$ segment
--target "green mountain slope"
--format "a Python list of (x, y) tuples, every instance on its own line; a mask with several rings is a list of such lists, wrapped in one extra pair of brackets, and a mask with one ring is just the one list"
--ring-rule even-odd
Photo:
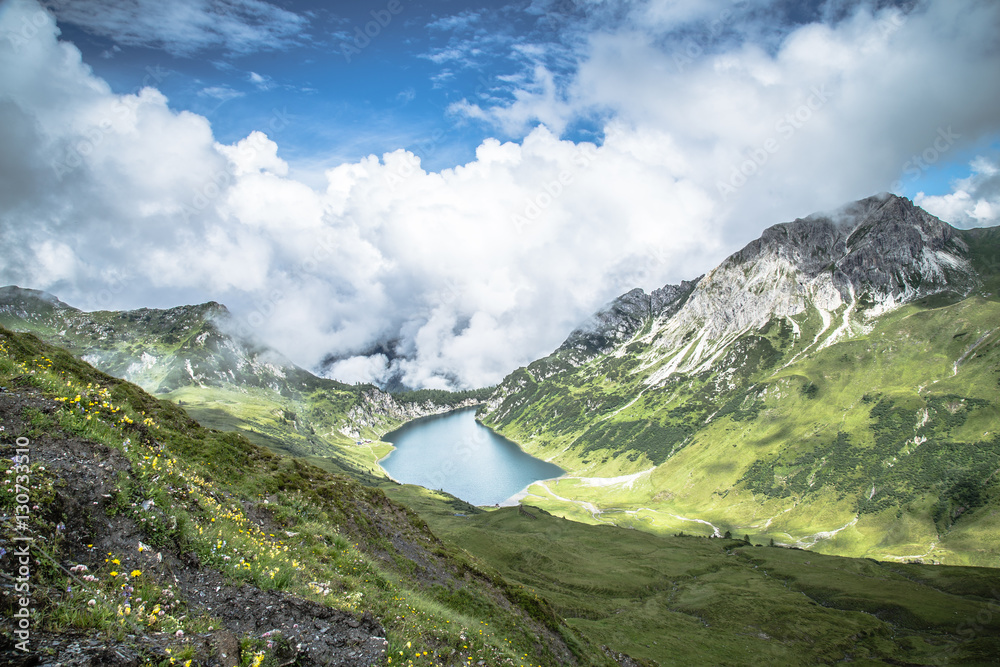
[(31, 331), (51, 343), (62, 347), (107, 373), (134, 382), (146, 390), (182, 406), (203, 425), (224, 430), (238, 430), (254, 442), (279, 452), (314, 457), (313, 461), (333, 471), (348, 472), (357, 476), (384, 476), (374, 462), (389, 451), (389, 445), (370, 442), (409, 419), (478, 402), (484, 393), (413, 392), (394, 397), (370, 385), (349, 385), (316, 376), (296, 366), (274, 350), (238, 334), (226, 307), (213, 303), (167, 309), (83, 312), (45, 293), (8, 286), (0, 289), (0, 324), (17, 331)]
[[(0, 627), (0, 662), (68, 660), (91, 666), (150, 664), (219, 665), (562, 665), (813, 664), (837, 661), (924, 665), (989, 663), (1000, 649), (996, 603), (1000, 581), (993, 569), (883, 564), (782, 549), (754, 548), (739, 540), (660, 537), (648, 533), (573, 523), (529, 507), (526, 514), (512, 508), (486, 513), (464, 505), (457, 517), (453, 500), (411, 487), (388, 487), (390, 495), (415, 500), (422, 517), (373, 488), (256, 446), (241, 436), (202, 428), (176, 406), (101, 372), (32, 336), (0, 330), (0, 444), (27, 450), (29, 459), (6, 459), (3, 485), (16, 493), (0, 493), (0, 564), (10, 572), (24, 536), (31, 536), (30, 640), (22, 652), (15, 626)], [(0, 605), (6, 619), (17, 618), (24, 598), (0, 587)], [(30, 494), (33, 505), (19, 508), (18, 493)]]
[(584, 345), (608, 329), (605, 314), (593, 329), (577, 331), (557, 352), (507, 377), (481, 414), (482, 420), (539, 457), (552, 460), (570, 472), (565, 478), (532, 486), (530, 501), (564, 516), (661, 532), (732, 533), (843, 555), (987, 565), (1000, 563), (1000, 301), (997, 297), (998, 230), (957, 231), (901, 199), (880, 197), (860, 202), (838, 212), (779, 225), (699, 281), (673, 289), (664, 307), (630, 323), (610, 318), (625, 330), (604, 346)]

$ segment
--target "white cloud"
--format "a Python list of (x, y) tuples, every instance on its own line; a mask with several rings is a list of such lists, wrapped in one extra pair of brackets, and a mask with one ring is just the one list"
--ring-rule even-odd
[[(23, 190), (3, 196), (0, 231), (7, 247), (20, 248), (1, 270), (5, 282), (27, 281), (86, 307), (140, 302), (146, 292), (193, 294), (226, 302), (265, 339), (309, 367), (330, 354), (348, 357), (390, 340), (409, 359), (393, 366), (413, 386), (480, 385), (497, 381), (512, 368), (554, 348), (565, 334), (597, 305), (637, 282), (655, 287), (671, 269), (690, 275), (714, 247), (707, 197), (671, 173), (680, 160), (625, 141), (600, 148), (563, 141), (544, 128), (536, 129), (520, 144), (486, 141), (472, 163), (438, 173), (425, 172), (414, 154), (400, 151), (336, 167), (327, 173), (328, 189), (320, 192), (290, 178), (277, 144), (258, 131), (233, 145), (216, 144), (204, 117), (170, 110), (164, 97), (150, 88), (134, 96), (116, 96), (81, 63), (74, 46), (56, 43), (51, 25), (28, 56), (0, 49), (0, 68), (22, 70), (24, 77), (4, 83), (4, 119), (29, 118), (37, 128), (12, 159), (14, 166), (42, 160), (31, 177), (37, 185), (34, 198)], [(93, 304), (106, 278), (103, 266), (114, 266), (125, 283), (114, 304)], [(334, 370), (378, 380), (385, 373), (376, 361), (340, 363)], [(59, 178), (54, 166), (91, 136), (96, 139)]]
[(554, 75), (548, 68), (539, 64), (534, 67), (530, 82), (513, 90), (513, 101), (483, 108), (479, 104), (463, 99), (449, 106), (449, 112), (462, 116), (479, 120), (487, 120), (493, 123), (509, 136), (524, 135), (534, 124), (541, 123), (561, 134), (570, 120), (579, 111), (565, 100), (556, 83)]
[(970, 164), (971, 172), (970, 176), (955, 182), (951, 193), (934, 197), (921, 192), (914, 198), (915, 203), (931, 213), (960, 227), (969, 227), (992, 226), (1000, 224), (1000, 159), (977, 156)]
[[(77, 48), (58, 41), (50, 20), (30, 40), (0, 42), (0, 243), (0, 280), (49, 290), (83, 308), (176, 304), (182, 299), (224, 301), (247, 327), (302, 365), (314, 367), (330, 355), (342, 359), (331, 368), (345, 380), (383, 380), (399, 374), (412, 386), (479, 386), (495, 382), (515, 367), (552, 351), (570, 330), (604, 302), (637, 285), (649, 289), (699, 275), (767, 225), (884, 190), (946, 125), (960, 137), (946, 151), (958, 151), (998, 128), (999, 89), (981, 82), (1000, 80), (995, 32), (1000, 4), (953, 1), (923, 3), (909, 15), (858, 8), (837, 23), (793, 26), (773, 42), (742, 39), (686, 51), (672, 29), (714, 19), (714, 12), (679, 11), (691, 3), (665, 3), (654, 13), (634, 12), (619, 24), (586, 35), (574, 70), (558, 72), (542, 63), (553, 52), (543, 50), (507, 102), (467, 101), (454, 109), (525, 134), (519, 142), (484, 141), (470, 163), (435, 173), (424, 170), (415, 154), (400, 150), (329, 168), (320, 187), (295, 180), (276, 143), (260, 131), (228, 146), (217, 142), (205, 117), (173, 110), (155, 88), (118, 96), (82, 62)], [(993, 214), (995, 161), (982, 162), (966, 186), (970, 206), (953, 208), (977, 220)], [(596, 113), (609, 118), (602, 146), (561, 140), (559, 130)], [(0, 36), (38, 15), (37, 4), (15, 0), (0, 17)]]
[(246, 79), (260, 90), (265, 91), (273, 89), (275, 86), (275, 81), (269, 76), (250, 71)]
[(285, 176), (288, 172), (288, 164), (277, 156), (278, 146), (262, 132), (254, 131), (246, 138), (231, 146), (216, 144), (215, 148), (231, 162), (235, 176), (258, 173), (265, 171), (278, 176)]
[(207, 97), (224, 102), (245, 96), (245, 93), (234, 89), (228, 86), (211, 86), (198, 91), (198, 96)]
[(431, 30), (453, 31), (467, 29), (480, 23), (482, 15), (482, 11), (464, 10), (458, 14), (437, 18), (429, 23), (426, 27)]
[(626, 18), (602, 30), (590, 29), (569, 76), (536, 78), (534, 84), (522, 86), (513, 100), (454, 104), (452, 111), (492, 123), (507, 132), (540, 121), (559, 128), (596, 114), (614, 117), (627, 127), (661, 136), (685, 161), (685, 176), (716, 199), (732, 239), (750, 240), (764, 220), (777, 221), (887, 189), (902, 176), (911, 156), (924, 154), (942, 132), (958, 135), (936, 159), (944, 161), (1000, 130), (1000, 88), (982, 82), (1000, 80), (1000, 53), (997, 49), (1000, 3), (923, 1), (907, 13), (893, 6), (874, 12), (869, 2), (828, 4), (826, 14), (840, 17), (836, 22), (793, 25), (781, 19), (781, 2), (672, 2), (639, 3)]
[(373, 382), (381, 384), (391, 379), (392, 371), (389, 359), (383, 354), (374, 354), (370, 356), (356, 356), (341, 360), (333, 364), (329, 369), (330, 375), (345, 383), (366, 383)]

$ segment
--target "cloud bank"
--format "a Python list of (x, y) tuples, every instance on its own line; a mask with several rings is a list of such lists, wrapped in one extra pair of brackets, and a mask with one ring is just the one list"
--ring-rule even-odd
[[(34, 2), (14, 0), (0, 10), (0, 189), (0, 282), (46, 289), (83, 308), (119, 308), (213, 299), (227, 304), (245, 328), (308, 368), (324, 366), (330, 375), (346, 381), (385, 381), (396, 376), (409, 386), (465, 388), (495, 383), (512, 369), (553, 350), (571, 329), (609, 299), (637, 285), (648, 289), (698, 275), (771, 224), (887, 189), (907, 173), (906, 161), (933, 148), (941, 159), (998, 132), (1000, 89), (982, 82), (1000, 80), (1000, 4), (967, 1), (921, 3), (909, 13), (857, 4), (834, 20), (798, 25), (779, 35), (730, 35), (712, 42), (685, 42), (694, 25), (707, 29), (730, 9), (753, 12), (769, 3), (644, 3), (610, 28), (593, 29), (575, 40), (573, 75), (554, 77), (541, 63), (513, 100), (467, 101), (452, 111), (525, 132), (519, 142), (484, 141), (469, 164), (437, 172), (423, 170), (417, 155), (401, 150), (328, 169), (321, 188), (296, 181), (272, 138), (294, 120), (278, 109), (265, 125), (234, 145), (219, 144), (206, 118), (172, 108), (152, 81), (129, 94), (117, 94), (91, 72), (72, 43), (60, 42), (53, 19)], [(595, 114), (606, 119), (602, 145), (561, 140), (560, 127)], [(995, 203), (995, 165), (983, 162), (960, 192)], [(996, 223), (997, 206), (963, 207), (941, 199), (927, 205), (965, 213), (978, 224)]]

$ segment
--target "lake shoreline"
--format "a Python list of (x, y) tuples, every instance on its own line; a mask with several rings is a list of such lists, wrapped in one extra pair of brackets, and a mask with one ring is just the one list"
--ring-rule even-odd
[(478, 407), (470, 406), (440, 414), (423, 417), (407, 423), (383, 436), (382, 440), (394, 448), (376, 462), (388, 478), (400, 484), (412, 484), (446, 492), (473, 505), (491, 507), (506, 502), (540, 480), (557, 479), (567, 472), (555, 464), (533, 457), (522, 449), (519, 444), (495, 432), (475, 418)]
[[(521, 504), (522, 500), (531, 494), (529, 492), (530, 487), (536, 484), (544, 482), (556, 482), (569, 476), (568, 471), (562, 475), (555, 477), (544, 479), (540, 479), (530, 483), (517, 493), (499, 503), (499, 507), (513, 507)], [(489, 508), (494, 506), (485, 506)]]

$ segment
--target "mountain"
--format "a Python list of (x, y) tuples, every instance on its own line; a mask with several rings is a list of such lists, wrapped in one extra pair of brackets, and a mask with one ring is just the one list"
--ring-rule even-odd
[(30, 331), (112, 375), (135, 383), (148, 391), (184, 406), (201, 424), (225, 430), (239, 430), (251, 440), (279, 452), (318, 457), (315, 462), (337, 471), (383, 475), (374, 462), (389, 451), (387, 445), (357, 447), (356, 441), (375, 440), (388, 431), (414, 418), (478, 403), (479, 393), (411, 392), (395, 396), (370, 385), (349, 385), (317, 376), (297, 366), (275, 350), (239, 333), (227, 308), (215, 302), (165, 309), (83, 312), (43, 292), (10, 286), (0, 288), (0, 324), (16, 331)]
[(680, 308), (697, 283), (686, 281), (677, 286), (668, 285), (648, 295), (641, 289), (637, 288), (620, 297), (594, 315), (588, 323), (572, 332), (558, 350), (566, 352), (566, 359), (577, 366), (597, 356), (611, 352), (621, 343), (632, 338), (650, 318), (656, 316), (663, 317), (671, 315)]
[(552, 354), (508, 375), (481, 411), (481, 419), (534, 454), (570, 471), (565, 479), (533, 486), (529, 499), (562, 516), (662, 532), (680, 530), (720, 534), (724, 531), (844, 555), (986, 564), (1000, 556), (1000, 330), (999, 229), (957, 230), (898, 196), (881, 195), (773, 227), (698, 280), (646, 294), (636, 289), (607, 306)]

